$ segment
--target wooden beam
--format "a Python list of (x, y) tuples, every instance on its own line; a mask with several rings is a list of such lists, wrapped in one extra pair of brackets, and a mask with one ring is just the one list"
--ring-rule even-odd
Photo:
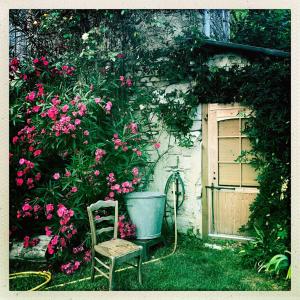
[(208, 104), (202, 104), (202, 156), (201, 161), (202, 161), (201, 165), (202, 187), (202, 238), (204, 238), (208, 237), (208, 206), (207, 191), (206, 187), (208, 184), (208, 129)]

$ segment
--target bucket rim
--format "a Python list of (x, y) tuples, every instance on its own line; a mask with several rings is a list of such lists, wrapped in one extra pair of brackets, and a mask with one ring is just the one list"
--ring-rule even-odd
[(126, 200), (133, 199), (157, 198), (163, 198), (167, 196), (163, 193), (159, 192), (133, 192), (124, 196), (125, 201)]

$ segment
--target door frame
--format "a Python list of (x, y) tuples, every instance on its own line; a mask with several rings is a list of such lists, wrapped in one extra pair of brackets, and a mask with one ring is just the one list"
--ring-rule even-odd
[(209, 104), (202, 104), (201, 115), (202, 113), (202, 145), (201, 168), (201, 174), (202, 180), (201, 178), (202, 190), (202, 210), (201, 208), (202, 217), (201, 230), (203, 238), (212, 237), (210, 238), (230, 239), (234, 240), (245, 241), (252, 240), (251, 237), (235, 235), (223, 234), (215, 234), (209, 232), (210, 224), (209, 225), (210, 219), (209, 215), (210, 213), (209, 204), (209, 200), (208, 196), (211, 190), (207, 188), (209, 181), (209, 168), (208, 145), (209, 147), (208, 140), (209, 142), (208, 133), (208, 114)]

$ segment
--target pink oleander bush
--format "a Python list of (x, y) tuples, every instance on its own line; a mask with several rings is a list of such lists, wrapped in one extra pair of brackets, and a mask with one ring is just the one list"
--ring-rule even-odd
[[(47, 251), (47, 255), (51, 263), (63, 272), (70, 274), (90, 260), (89, 239), (86, 234), (89, 230), (86, 206), (100, 199), (118, 200), (121, 213), (119, 220), (119, 233), (121, 238), (132, 238), (135, 233), (135, 227), (129, 220), (125, 221), (123, 195), (136, 190), (143, 177), (148, 158), (145, 150), (149, 145), (157, 149), (160, 145), (140, 130), (146, 121), (135, 113), (140, 102), (133, 102), (141, 92), (132, 79), (122, 74), (120, 66), (124, 64), (124, 55), (119, 53), (114, 60), (114, 67), (95, 74), (82, 63), (79, 67), (67, 62), (52, 61), (48, 56), (35, 57), (28, 61), (20, 61), (17, 57), (10, 60), (10, 151), (9, 155), (10, 171), (10, 240), (23, 240), (24, 247), (33, 247), (40, 242), (35, 236), (44, 234), (51, 237)], [(90, 75), (90, 82), (80, 82), (83, 70)]]

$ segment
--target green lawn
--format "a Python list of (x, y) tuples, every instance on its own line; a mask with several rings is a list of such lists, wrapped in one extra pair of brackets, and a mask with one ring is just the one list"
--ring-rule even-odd
[[(228, 246), (223, 250), (217, 250), (206, 248), (201, 240), (193, 237), (180, 236), (177, 251), (173, 255), (163, 259), (147, 263), (143, 265), (143, 285), (138, 285), (136, 269), (129, 269), (116, 273), (115, 282), (115, 290), (126, 291), (198, 291), (278, 291), (290, 289), (289, 283), (283, 280), (275, 279), (265, 274), (259, 274), (253, 269), (244, 268), (241, 259), (237, 253), (238, 248), (238, 244), (230, 242), (221, 242), (221, 244)], [(96, 278), (93, 284), (90, 279), (90, 269), (88, 264), (86, 267), (82, 268), (74, 274), (69, 276), (62, 273), (54, 273), (52, 280), (45, 289), (52, 290), (77, 291), (108, 290), (108, 283), (107, 279), (100, 277)], [(19, 279), (10, 281), (10, 290), (24, 290), (34, 287), (34, 282), (30, 280)], [(154, 250), (154, 255), (152, 259), (162, 257), (168, 254), (172, 251), (172, 244), (171, 246)], [(36, 270), (37, 266), (31, 268), (27, 265), (22, 267), (23, 270)], [(11, 272), (21, 271), (20, 266), (16, 270), (16, 266), (11, 265)], [(73, 283), (72, 282), (77, 280), (82, 280)], [(62, 286), (56, 286), (60, 284), (65, 284)], [(121, 268), (126, 267), (124, 264)]]

